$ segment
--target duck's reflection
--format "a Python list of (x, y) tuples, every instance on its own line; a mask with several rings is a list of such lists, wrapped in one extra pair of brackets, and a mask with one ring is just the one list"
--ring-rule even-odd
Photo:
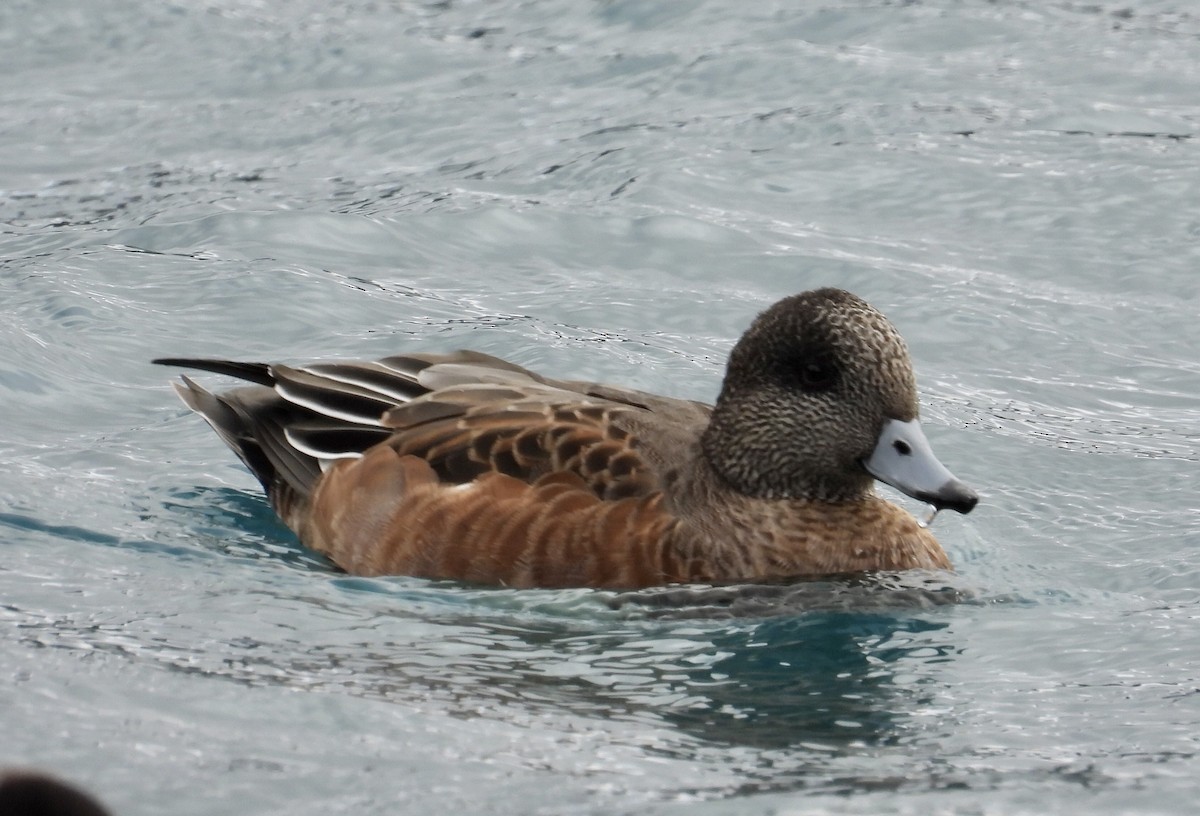
[[(901, 618), (879, 614), (827, 613), (764, 622), (746, 631), (726, 631), (713, 636), (712, 647), (721, 658), (689, 675), (691, 686), (703, 693), (695, 705), (664, 710), (660, 715), (681, 730), (711, 742), (742, 744), (770, 749), (801, 743), (835, 749), (854, 743), (878, 743), (890, 740), (896, 733), (896, 722), (922, 703), (921, 696), (897, 685), (898, 661), (915, 649), (930, 649), (928, 634), (944, 629), (946, 624), (919, 618)], [(932, 647), (936, 653), (949, 654), (949, 646)]]
[[(876, 744), (896, 737), (896, 724), (921, 707), (932, 664), (954, 658), (945, 618), (928, 606), (946, 601), (955, 592), (942, 589), (923, 593), (919, 603), (903, 590), (877, 590), (866, 609), (848, 603), (844, 584), (825, 591), (809, 587), (806, 601), (821, 607), (769, 617), (729, 618), (729, 605), (720, 605), (724, 619), (712, 620), (701, 606), (675, 605), (669, 621), (661, 598), (652, 600), (656, 617), (593, 618), (534, 616), (519, 610), (479, 617), (476, 597), (469, 590), (444, 590), (418, 621), (382, 616), (345, 632), (347, 638), (291, 656), (288, 672), (247, 677), (252, 682), (287, 683), (289, 677), (311, 689), (335, 678), (340, 690), (399, 700), (432, 697), (477, 716), (482, 712), (502, 718), (520, 706), (519, 719), (547, 710), (584, 717), (638, 722), (716, 744), (739, 744), (766, 748), (805, 744), (833, 749), (851, 744)], [(583, 594), (561, 601), (579, 611), (596, 601)], [(487, 590), (498, 603), (517, 594)], [(256, 643), (256, 663), (267, 657)]]
[(732, 616), (726, 625), (695, 632), (696, 643), (707, 644), (707, 659), (692, 658), (693, 664), (683, 672), (694, 699), (687, 705), (661, 709), (661, 717), (685, 732), (709, 741), (778, 747), (799, 743), (835, 747), (849, 743), (877, 743), (894, 737), (895, 723), (920, 706), (922, 667), (932, 661), (950, 659), (956, 649), (941, 635), (948, 623), (929, 613), (930, 608), (961, 601), (968, 593), (935, 577), (889, 576), (884, 578), (813, 581), (795, 585), (672, 591), (667, 598), (645, 593), (624, 602), (648, 606), (660, 617)]

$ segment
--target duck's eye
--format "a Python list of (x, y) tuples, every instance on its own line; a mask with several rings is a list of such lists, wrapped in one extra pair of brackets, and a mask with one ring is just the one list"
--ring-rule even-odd
[(823, 391), (833, 387), (837, 380), (838, 371), (835, 365), (827, 360), (809, 360), (801, 363), (799, 367), (799, 375), (801, 387), (808, 391)]

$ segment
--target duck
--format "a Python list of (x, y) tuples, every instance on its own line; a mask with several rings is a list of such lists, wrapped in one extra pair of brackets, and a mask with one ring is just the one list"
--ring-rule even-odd
[(173, 385), (184, 403), (203, 418), (258, 479), (278, 516), (304, 544), (355, 576), (402, 575), (501, 587), (634, 589), (675, 584), (728, 584), (774, 582), (840, 574), (953, 569), (948, 557), (925, 523), (875, 492), (877, 479), (938, 510), (972, 511), (979, 496), (940, 463), (921, 429), (914, 371), (905, 341), (885, 315), (851, 292), (825, 287), (786, 297), (760, 313), (733, 347), (715, 405), (592, 382), (554, 379), (480, 351), (400, 354), (372, 361), (338, 361), (291, 365), (198, 358), (159, 358), (152, 362), (227, 375), (252, 384), (213, 394), (185, 375)]

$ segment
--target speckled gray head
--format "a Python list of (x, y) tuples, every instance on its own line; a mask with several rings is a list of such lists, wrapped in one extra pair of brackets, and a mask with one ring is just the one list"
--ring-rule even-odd
[(853, 294), (828, 287), (785, 298), (759, 315), (732, 351), (724, 384), (703, 442), (706, 455), (719, 476), (741, 493), (760, 498), (806, 498), (842, 502), (870, 494), (875, 477), (916, 498), (966, 513), (972, 509), (978, 498), (938, 462), (920, 430), (915, 380), (907, 348), (900, 335), (884, 315)]

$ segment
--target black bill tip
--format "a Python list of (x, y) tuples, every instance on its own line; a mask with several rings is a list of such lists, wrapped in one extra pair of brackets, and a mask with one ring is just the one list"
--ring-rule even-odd
[(957, 479), (952, 479), (939, 487), (936, 491), (929, 492), (923, 491), (913, 496), (932, 505), (938, 510), (949, 509), (965, 515), (972, 511), (979, 501), (978, 493)]

